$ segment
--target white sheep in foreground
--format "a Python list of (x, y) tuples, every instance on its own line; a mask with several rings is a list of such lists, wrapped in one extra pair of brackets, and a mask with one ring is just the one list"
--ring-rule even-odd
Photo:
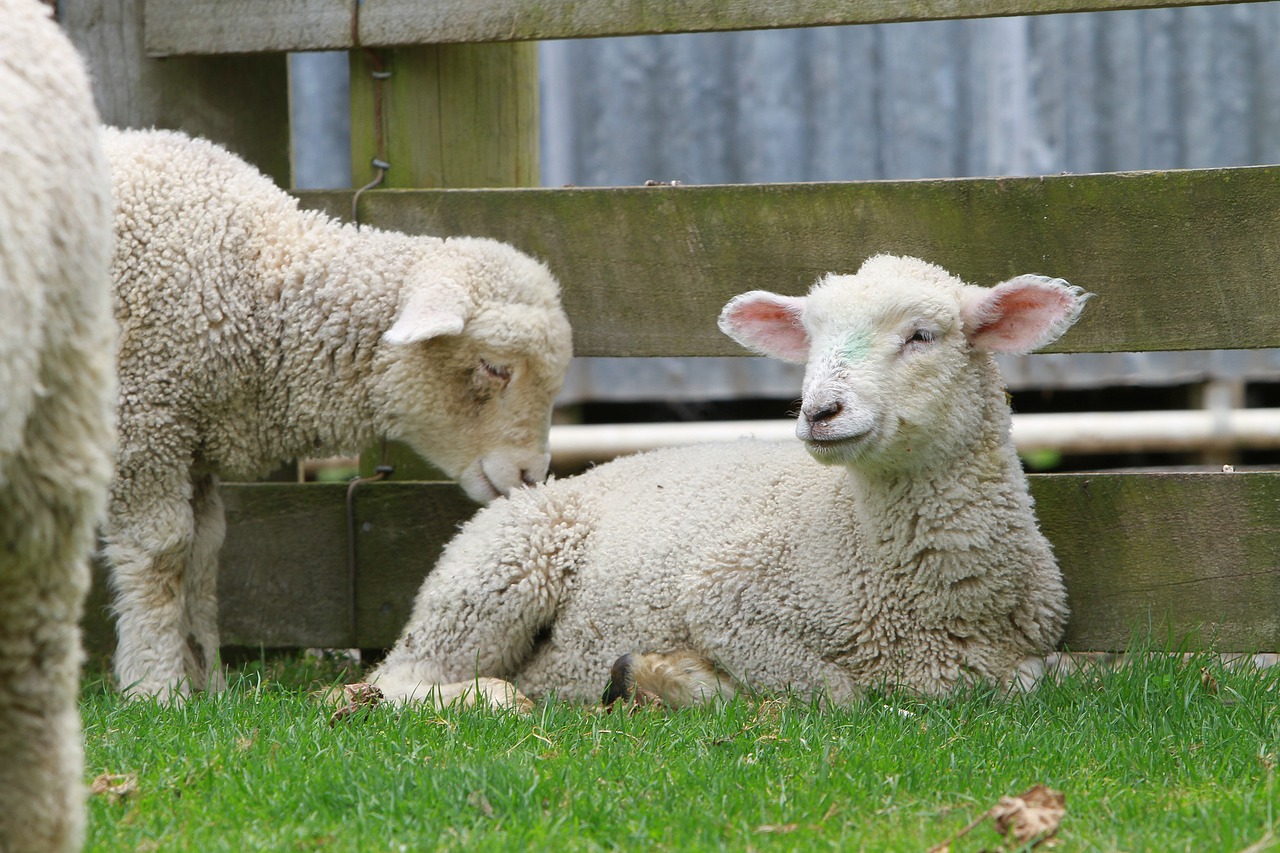
[(454, 477), (475, 500), (485, 501), (546, 476), (551, 408), (571, 356), (570, 328), (559, 302), (559, 286), (545, 266), (505, 244), (486, 239), (417, 237), (342, 224), (316, 212), (299, 210), (295, 200), (242, 160), (213, 144), (168, 131), (108, 131), (105, 140), (113, 175), (117, 243), (113, 261), (116, 317), (120, 325), (120, 454), (103, 541), (112, 573), (119, 640), (114, 667), (120, 688), (137, 694), (179, 699), (193, 689), (220, 690), (216, 596), (217, 554), (226, 532), (218, 479), (258, 477), (289, 456), (352, 453), (385, 437), (405, 442)]
[(614, 461), (580, 475), (514, 494), (478, 513), (449, 545), (421, 588), (407, 629), (369, 680), (391, 701), (472, 701), (475, 686), (497, 704), (526, 702), (506, 681), (528, 694), (587, 700), (598, 696), (615, 657), (637, 652), (617, 662), (609, 698), (639, 689), (676, 706), (749, 688), (823, 693), (838, 701), (867, 686), (895, 686), (933, 696), (969, 680), (1006, 684), (1024, 661), (1052, 650), (1068, 618), (1065, 591), (1049, 544), (1037, 528), (1024, 474), (1010, 440), (1010, 412), (992, 352), (1027, 352), (1057, 339), (1076, 320), (1086, 296), (1063, 281), (1024, 275), (989, 289), (964, 284), (941, 268), (910, 258), (876, 256), (853, 275), (828, 275), (801, 299), (756, 291), (735, 298), (723, 309), (720, 328), (752, 350), (807, 365), (795, 444), (742, 442), (662, 450)]
[(113, 449), (114, 339), (108, 271), (111, 237), (109, 177), (98, 137), (98, 119), (83, 64), (44, 6), (32, 0), (0, 0), (0, 304), (4, 310), (0, 336), (0, 665), (0, 851), (78, 851), (84, 832), (83, 752), (76, 704), (82, 655), (78, 625), (90, 576), (87, 562), (106, 503)]

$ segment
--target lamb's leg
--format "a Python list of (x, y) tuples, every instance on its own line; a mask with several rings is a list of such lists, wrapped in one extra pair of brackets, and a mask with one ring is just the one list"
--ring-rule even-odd
[(640, 703), (658, 703), (674, 708), (730, 700), (736, 695), (737, 686), (734, 680), (703, 655), (691, 650), (666, 653), (623, 654), (613, 665), (603, 696), (603, 703), (610, 707), (620, 700)]
[(183, 669), (186, 646), (183, 628), (185, 605), (187, 562), (193, 539), (192, 509), (185, 495), (160, 500), (158, 487), (149, 501), (132, 501), (132, 494), (148, 494), (146, 484), (134, 483), (130, 494), (113, 494), (111, 517), (104, 535), (104, 554), (111, 567), (118, 640), (115, 656), (115, 671), (119, 688), (135, 697), (154, 696), (163, 701), (182, 700), (191, 690)]
[(93, 535), (89, 524), (78, 530), (51, 529), (47, 519), (31, 518), (30, 506), (15, 505), (0, 503), (0, 535), (12, 548), (0, 551), (0, 757), (0, 851), (78, 851), (83, 835), (84, 813), (82, 742), (76, 700), (79, 688), (79, 666), (82, 658), (78, 622), (90, 571), (81, 556)]
[(478, 678), (468, 681), (443, 684), (426, 684), (420, 679), (406, 676), (405, 670), (380, 671), (375, 682), (383, 700), (396, 704), (427, 704), (439, 709), (452, 706), (467, 708), (479, 704), (497, 708), (509, 708), (526, 713), (532, 710), (534, 704), (511, 683), (497, 678)]
[[(534, 650), (538, 637), (552, 623), (561, 593), (576, 564), (579, 549), (590, 529), (571, 496), (553, 496), (543, 489), (525, 493), (517, 493), (482, 513), (450, 544), (420, 591), (409, 623), (399, 641), (368, 680), (398, 701), (428, 701), (433, 696), (463, 696), (479, 682), (515, 678)], [(511, 685), (490, 685), (502, 696)], [(518, 706), (523, 697), (511, 699)]]
[(185, 640), (184, 669), (193, 689), (218, 692), (226, 688), (226, 678), (218, 659), (220, 645), (217, 620), (217, 588), (218, 554), (224, 540), (226, 528), (225, 516), (216, 478), (207, 476), (196, 483), (192, 501), (194, 535), (185, 583)]

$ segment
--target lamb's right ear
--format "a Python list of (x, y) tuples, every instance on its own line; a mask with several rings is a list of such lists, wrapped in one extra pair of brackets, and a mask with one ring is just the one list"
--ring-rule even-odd
[(410, 344), (445, 335), (456, 335), (462, 332), (468, 317), (466, 306), (455, 288), (447, 283), (436, 286), (417, 285), (411, 287), (391, 328), (384, 333), (383, 340), (389, 344), (400, 345)]
[(745, 347), (761, 354), (794, 363), (805, 363), (808, 358), (810, 340), (802, 321), (806, 300), (802, 297), (788, 297), (764, 291), (752, 291), (733, 298), (722, 310), (718, 324), (721, 331)]
[(966, 336), (976, 349), (994, 352), (1025, 354), (1055, 341), (1075, 323), (1091, 295), (1063, 280), (1036, 275), (1022, 275), (991, 288), (967, 287), (962, 298), (961, 313)]

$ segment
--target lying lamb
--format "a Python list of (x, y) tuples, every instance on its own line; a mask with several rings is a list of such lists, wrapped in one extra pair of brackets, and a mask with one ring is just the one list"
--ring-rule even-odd
[(94, 530), (105, 508), (113, 454), (114, 341), (108, 269), (111, 240), (109, 177), (98, 137), (98, 120), (85, 68), (45, 6), (32, 0), (0, 0), (0, 307), (0, 491), (0, 589), (0, 851), (78, 851), (84, 831), (83, 759), (77, 706), (81, 652), (78, 623), (89, 582), (88, 556), (94, 545)]
[(458, 480), (471, 497), (483, 502), (546, 476), (550, 412), (571, 355), (570, 327), (559, 304), (557, 282), (542, 264), (502, 243), (484, 239), (415, 237), (345, 225), (305, 210), (245, 162), (212, 144), (171, 132), (107, 132), (105, 140), (114, 180), (116, 243), (113, 265), (116, 316), (120, 325), (120, 453), (103, 540), (113, 579), (119, 638), (115, 667), (119, 686), (136, 694), (182, 697), (192, 689), (220, 689), (215, 570), (225, 528), (218, 478), (254, 478), (290, 456), (354, 452), (384, 437), (404, 441)]
[(745, 441), (658, 451), (625, 459), (497, 501), (468, 522), (421, 588), (408, 628), (370, 680), (389, 700), (471, 701), (476, 687), (496, 704), (527, 702), (516, 690), (582, 700), (594, 698), (619, 653), (668, 652), (624, 656), (613, 672), (609, 698), (639, 690), (678, 706), (741, 689), (819, 691), (838, 701), (867, 686), (896, 686), (933, 696), (969, 680), (1005, 684), (1025, 659), (1049, 652), (1063, 633), (1068, 611), (1065, 592), (1050, 547), (1037, 528), (1023, 472), (1010, 440), (1010, 413), (992, 352), (1025, 352), (1054, 341), (1077, 319), (1086, 296), (1063, 281), (1024, 275), (989, 289), (964, 284), (938, 267), (910, 258), (876, 256), (853, 275), (828, 275), (803, 299), (752, 291), (729, 302), (720, 318), (721, 329), (752, 350), (807, 365), (797, 432), (804, 446)]

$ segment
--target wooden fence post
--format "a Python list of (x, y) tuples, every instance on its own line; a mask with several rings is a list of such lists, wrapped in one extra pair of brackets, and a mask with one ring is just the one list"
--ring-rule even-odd
[[(351, 52), (351, 119), (352, 175), (357, 188), (379, 179), (378, 188), (529, 187), (539, 184), (539, 134), (537, 45), (533, 43), (437, 45), (393, 50), (358, 50)], [(394, 479), (442, 480), (441, 473), (404, 446), (392, 443), (362, 453), (360, 469), (366, 475), (383, 462), (395, 466)]]
[(177, 129), (221, 143), (264, 171), (283, 187), (291, 186), (287, 59), (284, 54), (171, 57), (160, 59), (146, 57), (143, 42), (143, 0), (76, 0), (59, 4), (61, 24), (89, 66), (97, 105), (104, 123), (121, 127)]

